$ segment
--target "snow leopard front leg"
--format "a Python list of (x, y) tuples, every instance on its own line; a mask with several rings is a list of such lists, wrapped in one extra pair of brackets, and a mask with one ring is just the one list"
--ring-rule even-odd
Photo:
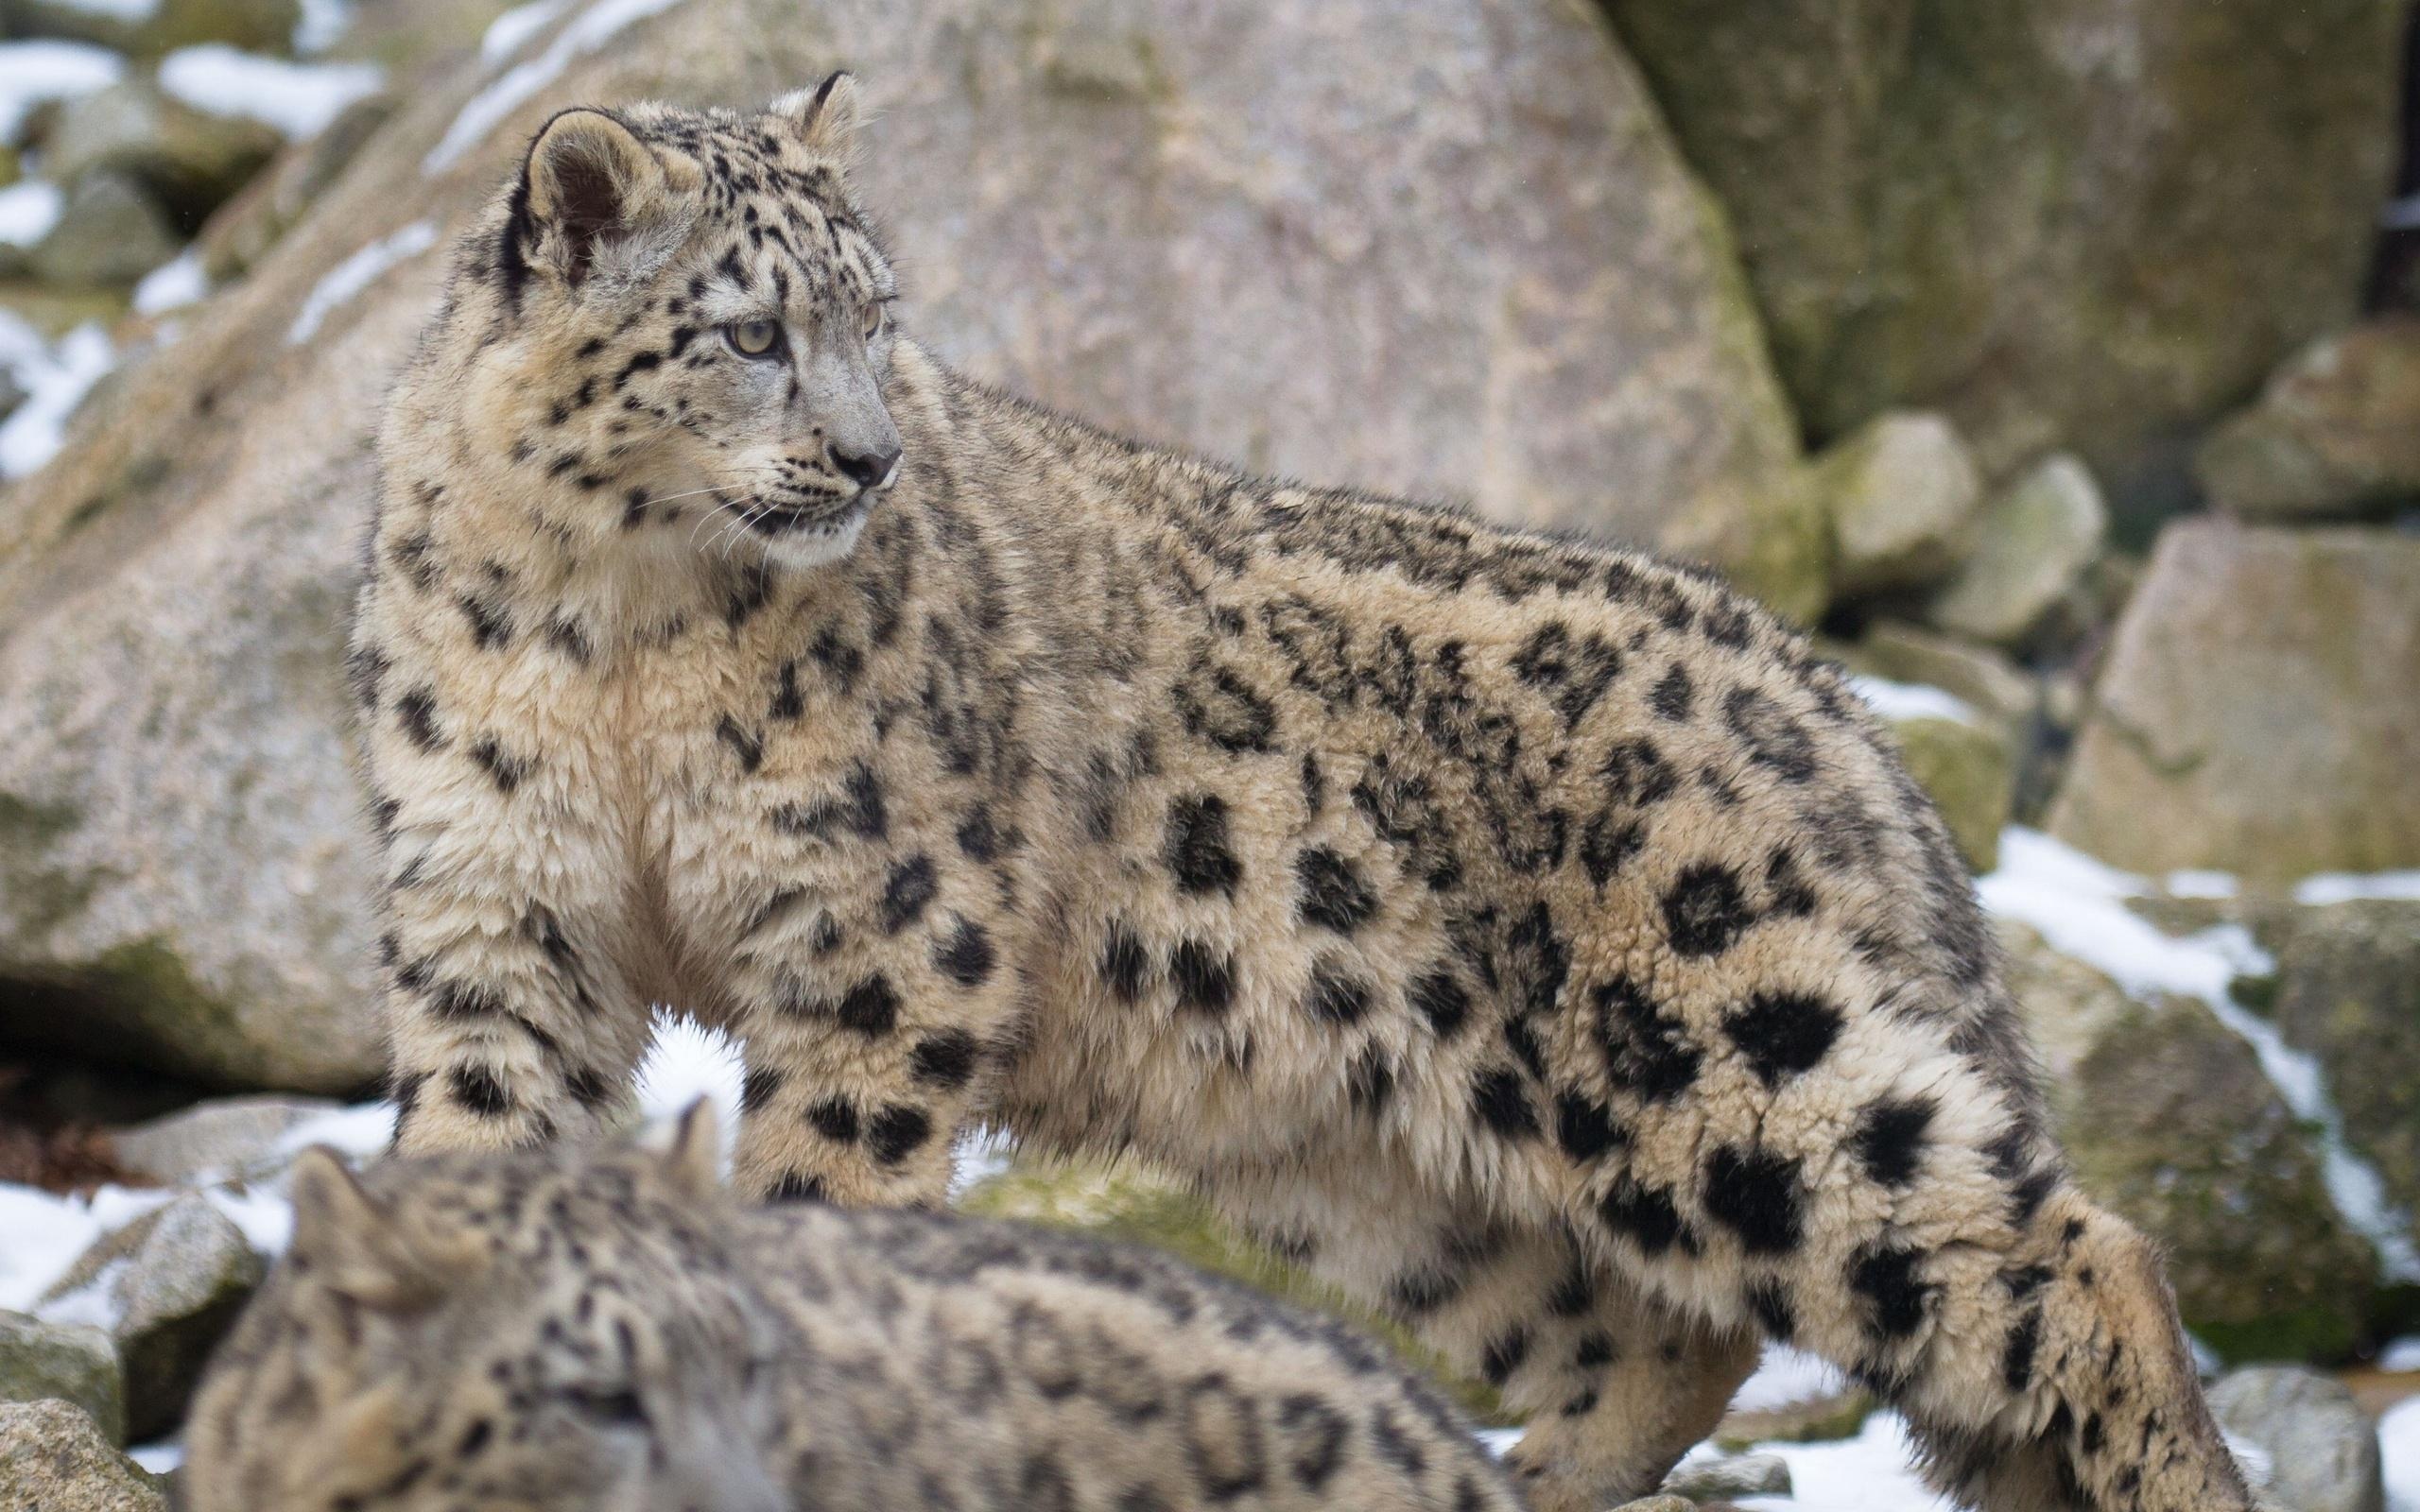
[(1012, 1033), (1016, 976), (1003, 959), (1001, 902), (989, 874), (952, 864), (963, 820), (945, 812), (925, 784), (888, 783), (868, 765), (841, 773), (823, 796), (776, 810), (770, 823), (787, 864), (763, 869), (738, 923), (731, 983), (747, 1063), (734, 1178), (742, 1194), (773, 1200), (825, 1200), (849, 1205), (940, 1208), (946, 1200), (954, 1136), (983, 1101)]

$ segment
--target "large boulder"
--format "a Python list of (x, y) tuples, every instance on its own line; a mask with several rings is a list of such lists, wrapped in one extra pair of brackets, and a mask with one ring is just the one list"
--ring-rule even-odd
[(2290, 909), (2255, 926), (2277, 963), (2266, 1007), (2285, 1041), (2317, 1058), (2351, 1144), (2375, 1166), (2390, 1198), (2413, 1222), (2412, 1240), (2420, 1246), (2420, 902), (2378, 899)]
[(2206, 867), (2275, 882), (2330, 870), (2366, 871), (2420, 866), (2420, 787), (2411, 780), (2420, 744), (2420, 537), (2353, 528), (2291, 531), (2254, 528), (2209, 517), (2169, 526), (2119, 625), (2071, 761), (2047, 820), (2052, 833), (2117, 866), (2145, 873)]
[(2386, 1502), (2382, 1480), (2378, 1434), (2345, 1383), (2295, 1366), (2276, 1366), (2237, 1370), (2214, 1383), (2209, 1393), (2209, 1406), (2224, 1431), (2259, 1450), (2269, 1461), (2269, 1495), (2284, 1512), (2384, 1512)]
[(2011, 985), (2029, 1033), (2040, 1053), (2055, 1125), (2086, 1190), (2164, 1243), (2181, 1310), (2194, 1334), (2232, 1360), (2340, 1357), (2364, 1334), (2380, 1280), (2377, 1256), (2333, 1204), (2314, 1143), (2265, 1074), (2253, 1049), (2197, 1000), (2174, 995), (2136, 1000), (2097, 970), (2058, 954), (2023, 924), (2001, 923)]
[(2089, 470), (2072, 456), (2059, 454), (2031, 469), (1989, 504), (1974, 526), (1967, 559), (1927, 606), (1927, 619), (1940, 627), (1974, 639), (2010, 646), (2021, 645), (2047, 623), (2082, 580), (2104, 543), (2108, 512)]
[(2204, 441), (2195, 456), (2196, 470), (2213, 504), (2240, 516), (2287, 518), (2384, 511), (2420, 499), (2420, 316), (2376, 321), (2313, 343), (2270, 379), (2256, 403), (2228, 419)]
[(0, 1403), (0, 1505), (34, 1512), (164, 1512), (167, 1503), (158, 1481), (113, 1447), (85, 1413), (64, 1401), (53, 1400), (26, 1403)]
[(29, 252), (28, 266), (35, 275), (54, 284), (130, 284), (176, 255), (182, 244), (174, 223), (145, 184), (126, 173), (104, 169), (87, 173), (70, 189), (58, 220)]
[(209, 1355), (263, 1279), (266, 1266), (241, 1230), (204, 1197), (188, 1194), (97, 1240), (47, 1293), (42, 1305), (46, 1314), (101, 1321), (114, 1342), (124, 1365), (126, 1432), (138, 1442), (170, 1431), (180, 1420)]
[[(1128, 430), (1309, 477), (1473, 496), (1491, 514), (1606, 530), (1713, 556), (1789, 611), (1820, 606), (1822, 530), (1720, 212), (1684, 169), (1646, 93), (1596, 16), (1528, 0), (1317, 0), (1213, 12), (1128, 3), (1023, 6), (1013, 26), (977, 0), (856, 1), (801, 9), (778, 0), (581, 9), (499, 57), (407, 92), (406, 104), (246, 280), (186, 315), (182, 338), (114, 380), (60, 458), (0, 507), (0, 1038), (142, 1058), (216, 1083), (332, 1091), (361, 1082), (378, 1064), (362, 841), (342, 754), (341, 626), (372, 479), (368, 439), (380, 398), (435, 301), (441, 258), (421, 249), (468, 218), (549, 111), (575, 99), (760, 102), (846, 61), (861, 74), (875, 119), (864, 185), (907, 264), (906, 324), (968, 370)], [(392, 265), (326, 308), (313, 339), (288, 342), (298, 310), (328, 270), (376, 243)]]
[(125, 1442), (125, 1383), (116, 1347), (107, 1331), (88, 1324), (55, 1322), (9, 1312), (0, 1312), (0, 1402), (28, 1402), (56, 1398), (83, 1410), (112, 1443)]
[(199, 111), (168, 96), (147, 81), (127, 80), (65, 103), (43, 144), (43, 171), (60, 181), (73, 182), (94, 169), (124, 173), (140, 181), (182, 226), (193, 227), (236, 191), (278, 149), (278, 132), (258, 122)]
[(1830, 524), (1833, 590), (1842, 597), (1921, 585), (1943, 576), (1962, 556), (1967, 525), (1980, 499), (1981, 485), (1971, 457), (1951, 425), (1938, 415), (1895, 412), (1879, 417), (1816, 459), (1811, 474)]
[(222, 43), (257, 52), (288, 51), (303, 13), (302, 0), (151, 0), (146, 5), (90, 0), (0, 0), (0, 14), (8, 19), (11, 35), (70, 38), (149, 56), (198, 43)]
[(1994, 472), (2054, 444), (2079, 449), (2122, 500), (2147, 500), (2182, 482), (2182, 440), (2200, 421), (2242, 398), (2284, 355), (2355, 312), (2391, 174), (2402, 28), (2409, 8), (2398, 0), (1778, 0), (1723, 7), (1692, 0), (1601, 0), (1665, 106), (1686, 151), (1732, 211), (1784, 377), (1815, 436), (1835, 438), (1887, 408), (1911, 404), (1946, 410)]

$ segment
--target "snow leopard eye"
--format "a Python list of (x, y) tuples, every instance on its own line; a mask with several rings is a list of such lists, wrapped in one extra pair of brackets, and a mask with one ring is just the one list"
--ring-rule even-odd
[(781, 328), (777, 322), (768, 319), (753, 319), (731, 323), (724, 328), (725, 338), (736, 352), (752, 358), (763, 358), (772, 354), (781, 343)]

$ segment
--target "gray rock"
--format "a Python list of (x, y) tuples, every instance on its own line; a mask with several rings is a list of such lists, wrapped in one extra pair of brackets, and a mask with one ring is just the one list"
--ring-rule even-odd
[(65, 1304), (79, 1314), (88, 1310), (83, 1295), (98, 1290), (106, 1300), (109, 1330), (124, 1362), (128, 1435), (138, 1443), (166, 1432), (179, 1421), (207, 1356), (263, 1278), (266, 1265), (233, 1224), (202, 1197), (186, 1195), (100, 1239), (44, 1296), (45, 1310)]
[(1894, 719), (1889, 722), (1910, 774), (1936, 803), (1969, 870), (1987, 873), (1996, 866), (2000, 833), (2009, 822), (2014, 799), (2016, 755), (2014, 733), (2008, 725), (1927, 717)]
[(2363, 1334), (2379, 1284), (2377, 1259), (2369, 1243), (2347, 1225), (2328, 1194), (2310, 1133), (2284, 1103), (2250, 1048), (2199, 1001), (2179, 997), (2134, 1000), (2100, 971), (2058, 954), (2024, 925), (2001, 924), (2011, 986), (2030, 1037), (2039, 1050), (2055, 1127), (2086, 1191), (2163, 1242), (2186, 1325), (2226, 1359), (2339, 1358)]
[(2298, 1366), (2255, 1366), (2229, 1374), (2210, 1387), (2209, 1403), (2222, 1429), (2264, 1451), (2270, 1461), (2270, 1493), (2283, 1512), (2383, 1512), (2385, 1504), (2378, 1443), (2374, 1425), (2343, 1383)]
[(2277, 961), (2265, 1007), (2288, 1043), (2317, 1057), (2349, 1141), (2378, 1171), (2390, 1199), (2413, 1218), (2412, 1238), (2420, 1244), (2420, 1098), (2414, 1095), (2413, 1068), (2420, 1065), (2420, 902), (2376, 900), (2279, 910), (2253, 927)]
[(164, 1512), (166, 1502), (159, 1482), (112, 1446), (87, 1415), (68, 1402), (55, 1400), (0, 1404), (0, 1504), (31, 1512)]
[(77, 182), (91, 171), (105, 170), (133, 177), (181, 224), (193, 228), (254, 175), (280, 145), (278, 133), (256, 121), (199, 112), (168, 97), (147, 81), (130, 79), (65, 103), (43, 145), (43, 171), (61, 182)]
[(60, 284), (127, 284), (175, 256), (182, 247), (170, 218), (138, 180), (115, 171), (98, 171), (85, 175), (71, 189), (56, 224), (28, 253), (28, 266), (39, 279)]
[(395, 95), (376, 94), (352, 102), (327, 128), (307, 141), (293, 144), (204, 225), (197, 240), (205, 270), (215, 284), (229, 282), (250, 269), (295, 224), (399, 106)]
[(1833, 588), (1837, 597), (1848, 597), (1929, 583), (1955, 566), (1981, 494), (1981, 483), (1971, 457), (1949, 421), (1936, 414), (1893, 412), (1871, 421), (1816, 459), (1812, 475), (1831, 525)]
[(251, 1180), (273, 1175), (290, 1161), (292, 1156), (280, 1150), (281, 1138), (299, 1124), (344, 1107), (335, 1100), (281, 1096), (254, 1096), (213, 1100), (115, 1133), (111, 1140), (118, 1163), (130, 1172), (164, 1183), (187, 1182), (205, 1175), (226, 1175)]
[(2103, 545), (2108, 518), (2100, 492), (2083, 465), (2071, 456), (2057, 455), (2033, 469), (1988, 505), (1975, 524), (1970, 553), (1962, 568), (1928, 603), (1926, 616), (1935, 627), (2000, 645), (2021, 645), (2071, 591)]
[(51, 1399), (62, 1400), (86, 1413), (112, 1445), (125, 1442), (125, 1384), (116, 1347), (106, 1331), (87, 1325), (48, 1321), (20, 1314), (0, 1312), (0, 1402), (29, 1402)]
[(2196, 472), (2214, 505), (2240, 516), (2287, 518), (2365, 512), (2384, 514), (2420, 495), (2420, 318), (2405, 317), (2373, 322), (2313, 343), (2272, 377), (2257, 401), (2213, 430), (2195, 454)]
[(1885, 619), (1871, 624), (1862, 638), (1845, 651), (1844, 658), (1850, 668), (1893, 681), (1939, 688), (1960, 698), (1983, 716), (2014, 726), (2031, 718), (2039, 708), (2043, 693), (2039, 682), (1998, 649), (1903, 621)]
[(1791, 1475), (1786, 1459), (1772, 1453), (1744, 1453), (1705, 1460), (1680, 1468), (1668, 1477), (1664, 1490), (1694, 1504), (1748, 1496), (1791, 1496)]
[(2405, 5), (2327, 0), (2282, 8), (2257, 0), (1788, 0), (1714, 7), (1698, 0), (1607, 0), (1606, 12), (1652, 83), (1691, 159), (1730, 209), (1784, 376), (1813, 436), (1839, 437), (1892, 407), (1937, 407), (1951, 416), (1991, 476), (2059, 445), (2078, 451), (2131, 511), (2182, 502), (2187, 484), (2179, 438), (2237, 402), (2299, 345), (2349, 320), (2358, 306), (2392, 169)]
[(75, 0), (0, 0), (10, 25), (9, 35), (60, 37), (90, 42), (147, 57), (200, 43), (226, 43), (251, 52), (287, 53), (302, 11), (300, 0), (158, 0), (146, 15), (118, 15), (116, 8), (77, 4)]
[(2056, 835), (2124, 868), (2150, 873), (2206, 867), (2276, 883), (2325, 870), (2371, 871), (2420, 866), (2420, 786), (2411, 782), (2411, 755), (2420, 743), (2420, 539), (2381, 529), (2255, 529), (2214, 517), (2171, 524), (2120, 621), (2047, 827)]
[(1631, 1501), (1615, 1507), (1611, 1512), (1699, 1512), (1698, 1504), (1684, 1497), (1668, 1494), (1660, 1494), (1651, 1497)]
[(0, 1041), (120, 1055), (223, 1086), (344, 1092), (381, 1066), (359, 800), (343, 759), (342, 628), (371, 474), (367, 442), (379, 402), (434, 301), (442, 257), (412, 258), (337, 308), (318, 341), (291, 349), (284, 334), (319, 278), (369, 242), (418, 220), (461, 226), (550, 110), (582, 98), (762, 101), (821, 74), (844, 43), (878, 120), (862, 185), (915, 275), (903, 320), (966, 370), (1115, 426), (1302, 476), (1472, 497), (1495, 516), (1596, 528), (1712, 557), (1789, 612), (1821, 609), (1823, 529), (1721, 214), (1685, 169), (1643, 86), (1591, 11), (1518, 0), (1279, 0), (1239, 28), (1228, 12), (1102, 0), (1003, 27), (978, 0), (839, 0), (803, 11), (786, 0), (692, 0), (619, 32), (434, 176), (422, 162), (486, 77), (466, 64), (389, 123), (269, 253), (79, 417), (78, 439), (0, 517)]

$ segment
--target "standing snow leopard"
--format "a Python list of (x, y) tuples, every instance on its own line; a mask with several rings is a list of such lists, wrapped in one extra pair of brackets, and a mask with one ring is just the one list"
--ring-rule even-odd
[(296, 1245), (211, 1365), (187, 1430), (181, 1499), (190, 1512), (945, 1512), (955, 1509), (1288, 1512), (1522, 1512), (1516, 1492), (1457, 1413), (1366, 1338), (1148, 1251), (972, 1219), (801, 1205), (742, 1211), (720, 1193), (713, 1115), (698, 1108), (667, 1154), (562, 1149), (385, 1162), (359, 1186), (332, 1154), (313, 1151), (296, 1170)]
[(384, 484), (351, 656), (377, 837), (403, 1150), (513, 1146), (588, 1133), (618, 1116), (658, 1001), (733, 1030), (748, 1058), (738, 1177), (756, 1195), (938, 1206), (954, 1131), (983, 1119), (1045, 1150), (1139, 1155), (1184, 1175), (1254, 1235), (1407, 1323), (1531, 1416), (1515, 1462), (1543, 1512), (1583, 1512), (1648, 1490), (1712, 1425), (1768, 1336), (1833, 1359), (1908, 1416), (1938, 1484), (1990, 1508), (2233, 1512), (2250, 1502), (2205, 1409), (2153, 1246), (2076, 1191), (2054, 1146), (1985, 923), (1939, 819), (1833, 667), (1714, 580), (1601, 545), (1534, 538), (1391, 499), (1276, 483), (1107, 435), (959, 378), (899, 332), (891, 268), (850, 189), (856, 94), (842, 75), (752, 115), (650, 105), (558, 113), (454, 255), (445, 298), (395, 395), (380, 439)]

